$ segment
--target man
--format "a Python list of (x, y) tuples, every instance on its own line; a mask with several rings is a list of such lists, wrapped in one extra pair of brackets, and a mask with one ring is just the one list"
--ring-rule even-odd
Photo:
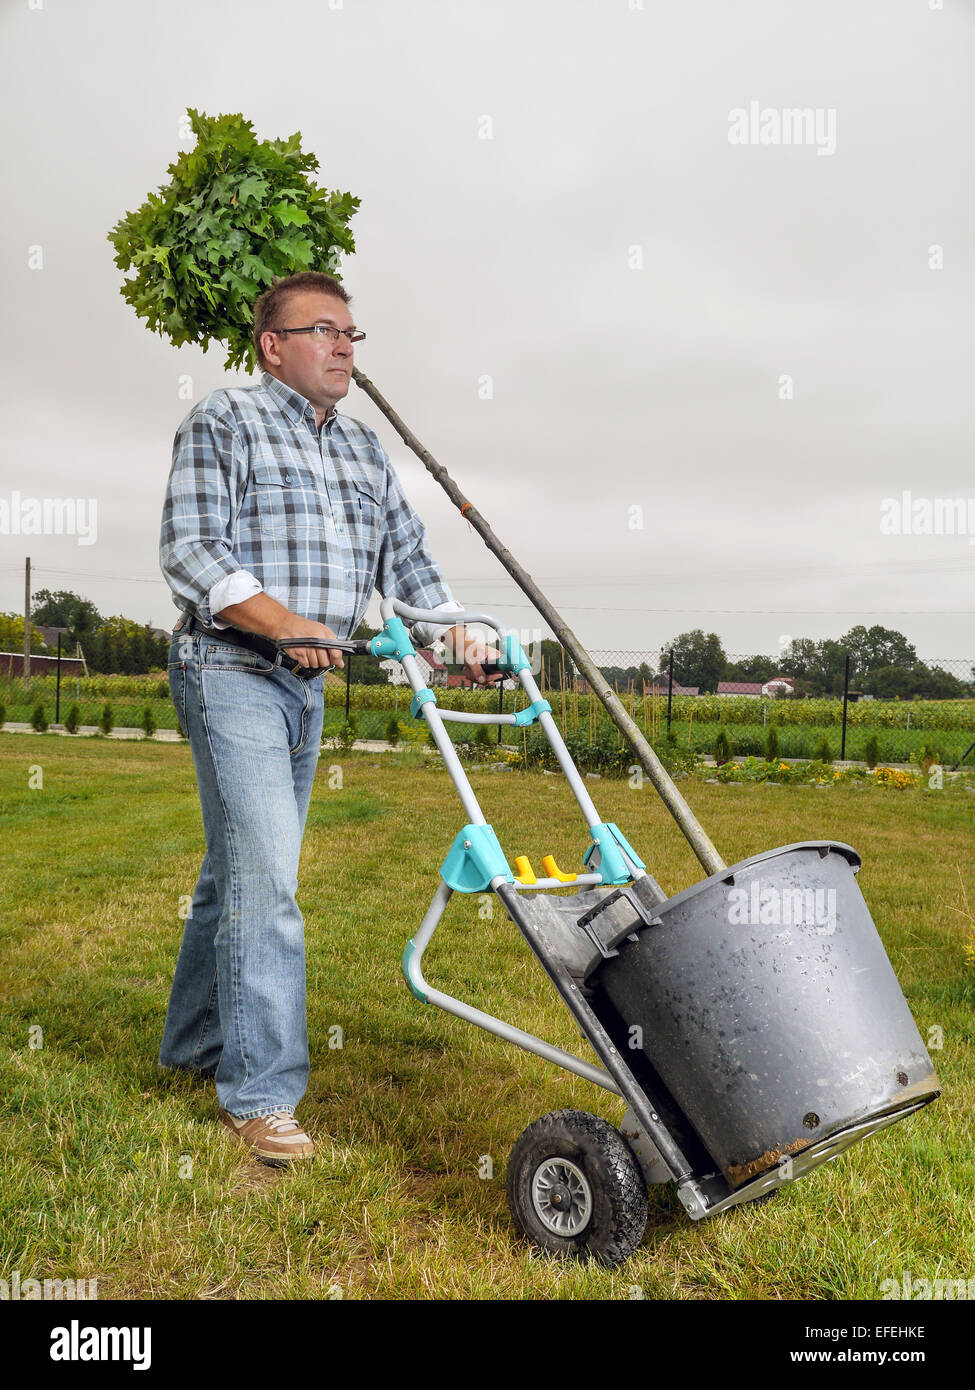
[[(356, 330), (343, 286), (327, 275), (308, 271), (274, 284), (255, 303), (253, 334), (263, 379), (256, 387), (215, 390), (192, 409), (178, 429), (162, 519), (161, 567), (183, 616), (174, 630), (169, 669), (172, 696), (192, 750), (201, 799), (207, 849), (182, 939), (159, 1056), (160, 1066), (215, 1076), (221, 1122), (264, 1161), (279, 1164), (313, 1155), (313, 1143), (293, 1117), (308, 1080), (303, 919), (295, 900), (299, 854), (321, 740), (324, 669), (344, 666), (341, 648), (295, 647), (283, 661), (275, 642), (288, 638), (343, 639), (355, 631), (375, 588), (446, 615), (459, 609), (427, 549), (424, 528), (406, 498), (375, 433), (335, 409), (349, 390)], [(466, 655), (465, 674), (485, 684), (482, 662), (498, 653), (467, 642), (459, 625), (446, 634)], [(444, 630), (423, 625), (418, 638), (428, 643)]]

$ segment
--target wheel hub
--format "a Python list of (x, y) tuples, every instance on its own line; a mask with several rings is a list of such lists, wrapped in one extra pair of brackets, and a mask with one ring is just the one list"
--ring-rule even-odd
[(567, 1158), (553, 1157), (541, 1162), (533, 1176), (531, 1186), (531, 1199), (536, 1214), (546, 1229), (560, 1236), (574, 1236), (586, 1228), (592, 1215), (592, 1194), (589, 1182), (582, 1170)]

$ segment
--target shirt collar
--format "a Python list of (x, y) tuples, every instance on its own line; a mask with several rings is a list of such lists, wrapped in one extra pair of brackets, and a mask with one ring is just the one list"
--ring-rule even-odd
[[(262, 374), (262, 385), (286, 415), (296, 423), (308, 421), (317, 434), (317, 427), (314, 408), (309, 400), (284, 382), (265, 370)], [(323, 423), (323, 429), (328, 427), (335, 418), (336, 414), (334, 405)]]

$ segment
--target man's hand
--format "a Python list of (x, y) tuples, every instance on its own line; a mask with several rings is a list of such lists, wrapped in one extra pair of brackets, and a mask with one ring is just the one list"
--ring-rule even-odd
[[(328, 639), (338, 637), (329, 627), (316, 621), (300, 617), (262, 591), (238, 604), (227, 606), (216, 615), (220, 620), (244, 631), (268, 637), (275, 641), (306, 636)], [(295, 646), (285, 649), (287, 657), (302, 667), (313, 670), (333, 666), (344, 668), (344, 656), (340, 649)]]
[(463, 675), (479, 685), (494, 685), (505, 679), (507, 673), (499, 671), (487, 676), (483, 669), (483, 662), (496, 662), (501, 659), (501, 654), (497, 649), (467, 639), (466, 630), (462, 624), (442, 635), (447, 647), (447, 655), (457, 661), (463, 653)]
[[(284, 651), (286, 657), (306, 669), (316, 669), (333, 667), (344, 668), (344, 655), (340, 648), (331, 648), (288, 646)], [(293, 622), (286, 630), (274, 633), (274, 640), (297, 638), (306, 636), (327, 639), (337, 636), (328, 626), (315, 621), (294, 617)]]
[(472, 643), (465, 648), (465, 662), (462, 674), (480, 685), (493, 685), (499, 683), (505, 679), (507, 673), (500, 671), (487, 675), (483, 669), (483, 662), (497, 662), (502, 654), (494, 648)]

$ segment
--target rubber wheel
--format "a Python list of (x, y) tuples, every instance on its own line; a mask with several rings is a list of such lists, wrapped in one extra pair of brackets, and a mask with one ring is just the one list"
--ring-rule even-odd
[(636, 1158), (618, 1131), (606, 1121), (586, 1112), (564, 1109), (544, 1116), (525, 1129), (513, 1148), (507, 1167), (506, 1188), (509, 1207), (515, 1226), (533, 1248), (544, 1253), (583, 1260), (591, 1257), (606, 1267), (618, 1266), (631, 1255), (643, 1239), (648, 1213), (646, 1187)]

